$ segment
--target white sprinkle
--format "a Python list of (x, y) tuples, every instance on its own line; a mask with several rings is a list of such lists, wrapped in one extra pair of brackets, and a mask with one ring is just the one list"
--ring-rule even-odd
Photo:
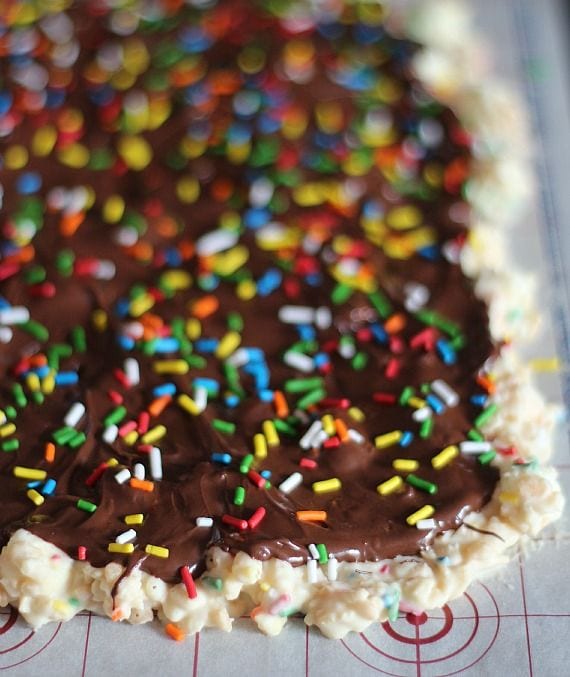
[(312, 441), (311, 447), (315, 447), (320, 448), (325, 441), (329, 438), (329, 436), (324, 430), (320, 430), (315, 436)]
[(307, 546), (310, 554), (313, 559), (318, 560), (320, 557), (319, 552), (315, 544), (313, 543), (312, 543)]
[(154, 446), (150, 449), (149, 458), (150, 473), (153, 480), (161, 480), (163, 477), (161, 450), (158, 447)]
[(119, 484), (123, 484), (128, 481), (131, 477), (131, 472), (126, 468), (124, 468), (114, 475), (115, 479)]
[(102, 437), (103, 441), (111, 445), (117, 438), (118, 434), (118, 427), (115, 425), (109, 425), (104, 431)]
[(200, 413), (206, 409), (208, 397), (208, 393), (207, 389), (203, 386), (199, 386), (194, 389), (194, 401), (199, 412)]
[(432, 417), (433, 413), (432, 409), (426, 406), (418, 409), (413, 412), (412, 415), (413, 420), (417, 422), (422, 422)]
[(136, 228), (129, 226), (125, 226), (116, 231), (113, 238), (116, 243), (122, 246), (128, 247), (136, 244), (139, 239), (139, 234)]
[(315, 420), (311, 425), (304, 435), (300, 439), (299, 443), (302, 449), (310, 449), (312, 445), (312, 441), (316, 436), (322, 429), (322, 422), (319, 420)]
[(14, 306), (0, 310), (0, 324), (5, 325), (14, 325), (26, 323), (30, 318), (30, 314), (28, 309), (23, 306)]
[(441, 398), (448, 407), (454, 407), (458, 405), (460, 400), (459, 396), (446, 382), (441, 379), (436, 379), (431, 384), (431, 388), (435, 394)]
[(0, 327), (0, 343), (6, 344), (10, 342), (13, 336), (13, 334), (12, 330), (8, 327)]
[(309, 583), (316, 583), (318, 576), (318, 564), (316, 559), (307, 559), (307, 578)]
[(300, 486), (303, 480), (302, 474), (298, 472), (294, 472), (279, 485), (279, 490), (283, 493), (288, 494), (295, 490), (299, 486)]
[(332, 315), (331, 311), (328, 307), (322, 306), (317, 309), (315, 315), (315, 323), (319, 329), (326, 329), (330, 327), (332, 322)]
[(97, 267), (94, 273), (94, 278), (100, 280), (110, 280), (114, 278), (116, 273), (116, 267), (114, 262), (110, 260), (99, 260)]
[(124, 323), (121, 328), (123, 333), (136, 340), (142, 338), (144, 331), (144, 326), (139, 322), (134, 322)]
[(82, 418), (86, 410), (85, 405), (81, 402), (75, 402), (70, 408), (64, 418), (64, 424), (69, 427), (75, 427), (79, 422)]
[(429, 519), (417, 520), (416, 525), (417, 529), (422, 530), (431, 530), (437, 527), (437, 523), (435, 519), (431, 518)]
[(490, 451), (492, 447), (490, 443), (485, 441), (465, 441), (460, 443), (460, 449), (461, 453), (470, 454), (477, 454), (484, 453)]
[(255, 207), (263, 207), (267, 205), (273, 196), (274, 189), (274, 185), (267, 177), (260, 177), (251, 184), (249, 194), (249, 200), (251, 205)]
[(351, 359), (356, 354), (356, 350), (355, 345), (351, 342), (341, 342), (338, 348), (338, 353), (345, 359)]
[(196, 526), (202, 528), (211, 528), (213, 525), (213, 518), (209, 517), (205, 517), (204, 516), (200, 517), (197, 517), (195, 521)]
[(115, 542), (120, 544), (124, 544), (134, 540), (136, 538), (137, 534), (135, 530), (131, 528), (125, 531), (120, 534), (115, 538)]
[(138, 361), (134, 358), (130, 357), (124, 360), (124, 371), (128, 381), (131, 386), (137, 386), (140, 382), (140, 369)]
[(303, 306), (283, 305), (278, 312), (278, 317), (280, 321), (289, 324), (311, 324), (315, 317), (315, 313), (314, 309), (307, 306)]
[(217, 229), (206, 234), (196, 240), (196, 252), (200, 257), (210, 256), (233, 247), (239, 240), (239, 232), (225, 229)]
[(90, 193), (85, 186), (77, 186), (68, 190), (67, 189), (64, 210), (63, 208), (64, 214), (75, 214), (83, 210), (88, 202)]
[(134, 469), (133, 473), (135, 478), (139, 480), (144, 480), (146, 475), (146, 471), (144, 466), (143, 464), (139, 462), (134, 465)]
[(336, 581), (338, 574), (338, 562), (334, 556), (329, 555), (327, 566), (327, 576), (330, 581)]
[(365, 440), (364, 436), (358, 431), (354, 429), (349, 429), (348, 431), (348, 435), (350, 439), (358, 444), (362, 444)]
[(236, 350), (231, 356), (227, 358), (226, 362), (230, 365), (238, 368), (248, 363), (250, 358), (248, 352), (246, 348), (241, 347)]
[(302, 353), (287, 351), (283, 357), (283, 361), (289, 366), (297, 370), (306, 373), (311, 373), (314, 369), (314, 360), (310, 357)]
[(405, 285), (404, 290), (406, 297), (404, 304), (406, 308), (409, 312), (416, 312), (425, 306), (430, 297), (429, 290), (426, 286), (418, 283), (411, 282)]

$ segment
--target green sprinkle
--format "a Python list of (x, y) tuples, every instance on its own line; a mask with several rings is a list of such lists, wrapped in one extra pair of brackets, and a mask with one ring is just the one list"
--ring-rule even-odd
[(207, 360), (203, 357), (199, 355), (187, 355), (183, 357), (187, 363), (191, 368), (202, 369), (207, 366)]
[(367, 354), (359, 350), (354, 356), (351, 361), (351, 365), (354, 370), (359, 371), (365, 368), (367, 364), (369, 359)]
[(219, 419), (212, 419), (212, 427), (219, 432), (225, 434), (230, 435), (234, 434), (236, 427), (234, 423), (226, 421)]
[(470, 429), (472, 430), (468, 431), (467, 436), (470, 440), (479, 441), (484, 441), (484, 436), (478, 431), (474, 429)]
[(208, 584), (210, 586), (218, 591), (221, 591), (223, 587), (223, 582), (221, 578), (213, 577), (206, 576), (201, 579)]
[(36, 391), (32, 392), (31, 396), (34, 402), (39, 405), (43, 404), (43, 403), (45, 399), (44, 394), (40, 391)]
[(234, 505), (240, 506), (244, 504), (245, 498), (245, 488), (241, 486), (237, 486), (235, 490), (234, 497), (233, 501)]
[(486, 465), (490, 463), (496, 456), (496, 452), (493, 450), (488, 451), (482, 454), (478, 457), (478, 462), (482, 465)]
[(15, 419), (17, 416), (17, 410), (11, 405), (9, 405), (4, 408), (4, 414), (5, 412), (7, 418), (11, 420)]
[(16, 451), (19, 447), (19, 440), (15, 439), (9, 439), (11, 440), (4, 441), (1, 446), (2, 450), (2, 451), (9, 452)]
[(241, 333), (244, 325), (242, 316), (236, 312), (229, 312), (227, 319), (227, 325), (229, 330), (234, 331)]
[(318, 388), (309, 392), (297, 402), (297, 407), (300, 409), (306, 409), (314, 404), (316, 404), (322, 400), (326, 397), (326, 391), (322, 388)]
[(273, 419), (273, 422), (277, 431), (286, 435), (293, 437), (297, 435), (297, 431), (295, 428), (285, 421), (280, 419)]
[(460, 335), (460, 327), (453, 322), (443, 317), (436, 312), (428, 309), (423, 309), (414, 314), (416, 318), (425, 324), (439, 328), (453, 338), (455, 338)]
[(412, 474), (408, 474), (406, 478), (406, 482), (412, 486), (433, 495), (438, 491), (437, 485), (424, 479)]
[(19, 408), (23, 408), (27, 406), (28, 402), (21, 384), (17, 383), (12, 386), (11, 391), (16, 404)]
[(75, 258), (73, 251), (64, 249), (58, 252), (56, 256), (55, 263), (56, 268), (60, 274), (67, 277), (71, 275), (73, 271), (73, 266)]
[(465, 347), (467, 341), (464, 335), (460, 334), (454, 338), (450, 341), (450, 345), (454, 350), (458, 351)]
[(352, 295), (354, 291), (349, 285), (342, 283), (338, 283), (333, 290), (331, 295), (331, 299), (334, 305), (340, 305), (346, 302)]
[(479, 428), (483, 425), (494, 416), (498, 409), (498, 405), (496, 403), (492, 403), (492, 404), (485, 408), (477, 417), (474, 422), (474, 427)]
[(42, 342), (46, 342), (49, 338), (49, 332), (47, 328), (42, 324), (33, 320), (29, 320), (22, 324), (18, 325), (21, 329), (25, 331), (38, 341)]
[(410, 398), (414, 395), (414, 388), (410, 386), (406, 386), (403, 390), (399, 398), (399, 403), (401, 406), (405, 406), (408, 402)]
[(86, 337), (84, 328), (80, 326), (75, 326), (71, 331), (71, 342), (76, 352), (83, 353), (86, 351)]
[(74, 428), (65, 426), (55, 431), (52, 435), (52, 438), (57, 444), (62, 445), (66, 445), (76, 436), (77, 432)]
[(324, 544), (320, 543), (321, 544), (316, 544), (316, 547), (319, 554), (319, 560), (318, 560), (320, 564), (326, 564), (328, 561), (328, 554), (326, 546)]
[(120, 405), (114, 409), (103, 419), (103, 423), (105, 427), (117, 424), (123, 420), (127, 414), (127, 410), (124, 406)]
[(80, 509), (86, 512), (93, 513), (97, 509), (97, 505), (93, 503), (90, 501), (83, 499), (78, 499), (76, 506)]
[(45, 267), (36, 265), (24, 272), (24, 276), (25, 282), (30, 285), (38, 284), (43, 282), (46, 278), (47, 273)]
[(290, 393), (298, 393), (305, 392), (321, 388), (324, 384), (324, 379), (320, 377), (315, 377), (311, 378), (300, 378), (287, 380), (284, 384), (284, 391)]
[(254, 455), (252, 454), (247, 454), (242, 460), (240, 464), (240, 472), (243, 474), (247, 474), (249, 471), (254, 460)]
[(382, 318), (388, 318), (392, 312), (392, 306), (389, 300), (383, 293), (377, 290), (368, 295), (368, 298), (375, 309)]
[(434, 424), (434, 419), (430, 417), (421, 423), (420, 428), (419, 434), (420, 438), (424, 439), (428, 439), (431, 435), (433, 430)]
[(81, 446), (85, 442), (87, 438), (85, 433), (79, 430), (74, 437), (68, 442), (68, 447), (75, 449)]

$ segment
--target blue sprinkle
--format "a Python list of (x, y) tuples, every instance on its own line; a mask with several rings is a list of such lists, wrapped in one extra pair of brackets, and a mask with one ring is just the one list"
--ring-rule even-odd
[(180, 347), (180, 343), (179, 340), (173, 337), (162, 337), (155, 340), (154, 343), (154, 348), (155, 352), (160, 353), (172, 353), (178, 351)]
[(440, 414), (444, 412), (446, 408), (443, 402), (436, 396), (431, 393), (427, 395), (426, 400), (427, 404), (431, 407), (436, 414)]
[(431, 261), (435, 261), (440, 259), (440, 251), (438, 245), (432, 245), (418, 250), (418, 254), (424, 258)]
[(50, 478), (45, 482), (45, 483), (41, 491), (42, 494), (48, 496), (53, 494), (56, 488), (57, 484), (57, 483), (54, 479)]
[(55, 377), (55, 384), (59, 386), (76, 385), (79, 381), (79, 377), (77, 372), (58, 372)]
[(258, 229), (260, 228), (270, 221), (271, 217), (269, 210), (262, 208), (249, 208), (244, 215), (244, 224), (249, 228), (254, 229)]
[(168, 266), (173, 267), (179, 267), (182, 263), (182, 257), (180, 253), (175, 247), (170, 247), (164, 251), (165, 261)]
[(313, 287), (317, 287), (321, 286), (322, 282), (322, 278), (323, 279), (321, 274), (317, 272), (305, 276), (305, 280), (309, 285)]
[(263, 114), (258, 118), (257, 123), (258, 130), (263, 134), (270, 134), (275, 133), (279, 131), (281, 125), (278, 119), (265, 114)]
[(219, 286), (220, 278), (216, 275), (210, 274), (208, 275), (203, 275), (199, 276), (198, 281), (198, 285), (202, 290), (207, 291), (214, 291)]
[(42, 484), (42, 481), (38, 480), (34, 480), (36, 481), (31, 481), (26, 484), (27, 488), (32, 489), (34, 489), (38, 487)]
[(267, 296), (277, 289), (282, 284), (282, 272), (275, 268), (269, 268), (257, 282), (256, 286), (258, 294), (263, 297)]
[(130, 307), (130, 303), (129, 299), (125, 298), (120, 298), (115, 305), (115, 312), (118, 317), (123, 318), (128, 316)]
[(202, 377), (193, 379), (193, 387), (195, 388), (202, 387), (206, 389), (208, 393), (208, 395), (215, 396), (219, 393), (220, 386), (219, 382), (214, 379)]
[(152, 393), (154, 397), (160, 397), (166, 395), (174, 396), (177, 389), (175, 384), (170, 382), (162, 384), (153, 388)]
[(264, 352), (261, 348), (253, 347), (247, 347), (245, 349), (248, 357), (250, 361), (255, 363), (260, 362), (265, 362), (265, 356)]
[(295, 327), (299, 335), (299, 339), (303, 341), (308, 341), (312, 340), (316, 338), (316, 332), (314, 327), (310, 325), (296, 325)]
[(266, 479), (270, 479), (272, 474), (271, 470), (265, 469), (266, 470), (262, 470), (260, 473), (261, 476)]
[(477, 394), (472, 396), (471, 395), (470, 402), (477, 406), (483, 407), (487, 404), (488, 396), (484, 394)]
[(258, 392), (258, 396), (261, 401), (270, 403), (273, 402), (274, 396), (274, 391), (273, 391), (269, 389), (263, 389)]
[(0, 91), (0, 115), (3, 115), (9, 111), (12, 105), (13, 99), (12, 95), (7, 91)]
[(410, 445), (413, 440), (414, 436), (412, 432), (408, 431), (404, 431), (401, 438), (398, 444), (402, 447), (406, 447)]
[(19, 194), (26, 195), (34, 194), (41, 188), (42, 182), (41, 176), (36, 172), (25, 172), (18, 177), (16, 184), (16, 188)]
[(456, 360), (456, 352), (447, 341), (443, 339), (439, 339), (436, 344), (437, 351), (444, 363), (444, 364), (451, 365), (455, 364)]
[(47, 365), (43, 365), (45, 366), (37, 367), (34, 371), (37, 375), (40, 378), (44, 378), (49, 374), (51, 370), (49, 366)]
[(224, 397), (224, 401), (227, 407), (234, 408), (240, 403), (240, 398), (234, 393), (227, 393)]
[(389, 340), (388, 335), (384, 328), (378, 323), (373, 323), (370, 327), (373, 336), (375, 340), (379, 343), (383, 344), (387, 344)]
[(66, 94), (66, 90), (60, 89), (49, 88), (47, 91), (46, 103), (46, 107), (51, 109), (55, 108), (59, 108), (65, 102)]
[(227, 465), (231, 463), (232, 459), (231, 455), (228, 453), (222, 453), (216, 452), (211, 454), (211, 458), (212, 462)]
[(118, 345), (125, 350), (132, 350), (135, 346), (135, 341), (132, 337), (125, 335), (120, 335), (118, 338)]
[(329, 364), (330, 360), (329, 356), (325, 353), (316, 353), (313, 357), (314, 364), (317, 369), (321, 368)]
[(201, 338), (195, 342), (195, 347), (198, 352), (202, 352), (208, 354), (214, 353), (219, 343), (219, 340), (215, 338)]

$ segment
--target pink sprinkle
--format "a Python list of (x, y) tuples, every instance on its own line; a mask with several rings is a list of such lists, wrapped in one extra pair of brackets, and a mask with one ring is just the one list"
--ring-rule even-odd
[(391, 336), (389, 342), (389, 347), (391, 352), (395, 354), (402, 354), (405, 348), (403, 340), (398, 336)]
[(122, 395), (117, 391), (113, 390), (109, 390), (107, 393), (108, 396), (114, 404), (119, 405), (123, 403), (124, 399)]
[(289, 594), (281, 594), (278, 598), (271, 606), (269, 609), (269, 614), (275, 615), (286, 608), (289, 604), (291, 599)]
[(137, 429), (139, 434), (145, 434), (148, 430), (150, 419), (150, 414), (146, 411), (144, 411), (139, 414), (138, 421), (138, 427)]
[(87, 550), (85, 546), (78, 546), (78, 551), (77, 555), (79, 560), (84, 561), (86, 560), (86, 556)]
[(137, 429), (137, 422), (133, 420), (132, 420), (125, 423), (119, 428), (118, 432), (121, 437), (125, 437), (127, 435), (131, 432)]
[(307, 458), (303, 458), (302, 457), (299, 463), (300, 467), (306, 468), (309, 469), (314, 469), (319, 466), (318, 465), (316, 461), (312, 459)]
[(395, 358), (391, 358), (388, 363), (385, 370), (385, 376), (390, 379), (394, 379), (398, 376), (400, 369), (400, 361)]

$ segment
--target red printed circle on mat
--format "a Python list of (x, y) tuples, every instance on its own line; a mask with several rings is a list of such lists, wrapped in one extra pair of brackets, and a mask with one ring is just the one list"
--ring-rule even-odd
[(37, 632), (32, 631), (26, 624), (18, 620), (18, 612), (11, 607), (0, 608), (0, 670), (15, 667), (30, 660), (45, 650), (53, 641), (59, 632), (61, 624), (51, 625)]
[[(434, 675), (444, 677), (457, 674), (475, 665), (489, 652), (497, 637), (500, 624), (500, 614), (495, 598), (485, 585), (478, 584), (463, 596), (462, 600), (442, 608), (441, 615), (430, 616), (424, 613), (417, 616), (406, 614), (394, 622), (387, 622), (373, 626), (363, 633), (350, 636), (341, 641), (346, 650), (357, 660), (377, 672), (395, 677)], [(468, 606), (468, 613), (457, 610), (454, 617), (453, 607)]]

